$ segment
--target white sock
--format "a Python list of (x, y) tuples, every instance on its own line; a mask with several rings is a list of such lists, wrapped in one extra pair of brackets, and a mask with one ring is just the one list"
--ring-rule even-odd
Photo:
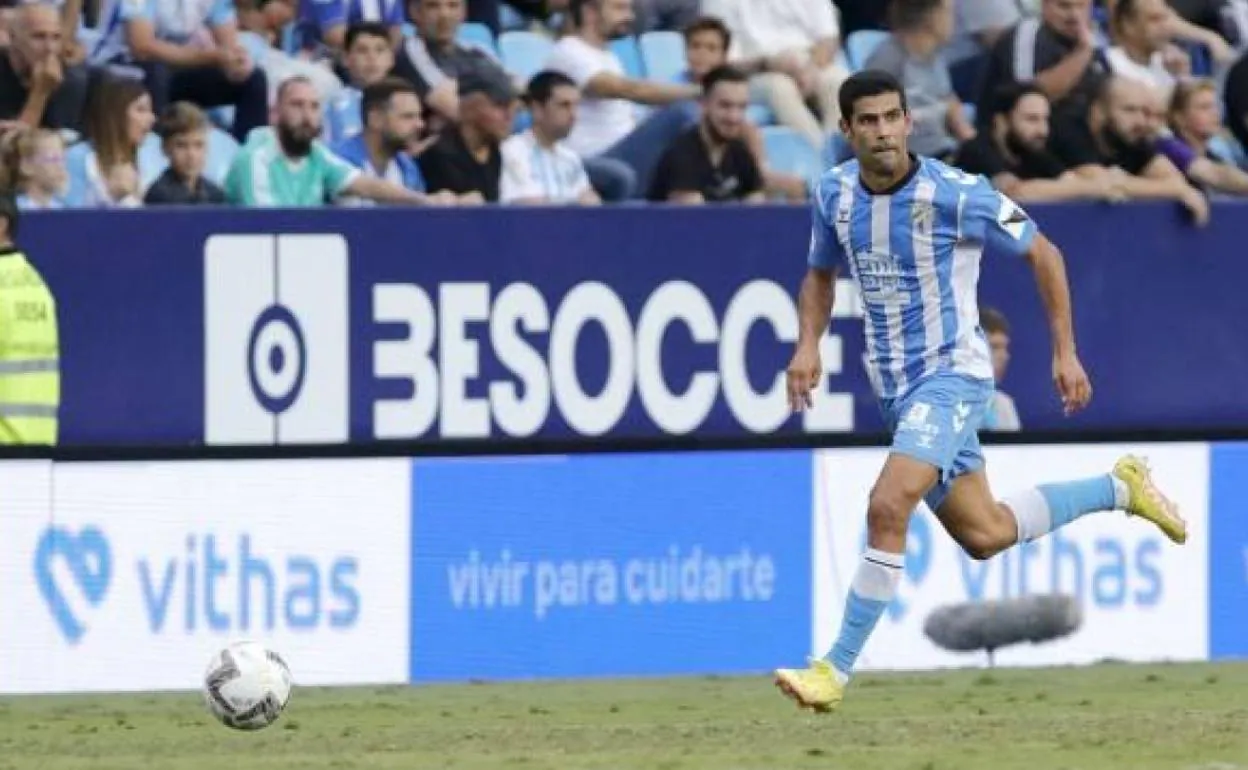
[(1120, 510), (1125, 511), (1129, 504), (1130, 498), (1130, 490), (1126, 483), (1115, 475), (1111, 475), (1111, 479), (1113, 484), (1116, 510)]
[(1052, 527), (1052, 517), (1048, 503), (1043, 494), (1035, 487), (1016, 492), (1002, 501), (1013, 514), (1017, 523), (1018, 543), (1030, 542), (1048, 533)]

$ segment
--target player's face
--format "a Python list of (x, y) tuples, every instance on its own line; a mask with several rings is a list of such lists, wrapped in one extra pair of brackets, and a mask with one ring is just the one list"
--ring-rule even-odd
[(1042, 15), (1044, 23), (1065, 37), (1073, 39), (1080, 36), (1085, 26), (1090, 24), (1092, 0), (1044, 0), (1042, 8)]
[(1010, 337), (1003, 332), (997, 331), (988, 335), (988, 340), (990, 347), (994, 376), (997, 382), (1001, 382), (1005, 375), (1010, 359)]
[(1033, 152), (1038, 152), (1046, 146), (1050, 131), (1050, 108), (1048, 100), (1037, 94), (1029, 94), (1019, 100), (1009, 118), (1009, 130), (1017, 144)]
[(687, 65), (692, 75), (699, 79), (716, 67), (723, 65), (726, 61), (726, 49), (723, 39), (719, 33), (711, 30), (705, 30), (693, 34), (688, 41), (686, 47)]
[(394, 63), (394, 56), (388, 39), (369, 35), (361, 35), (354, 40), (347, 53), (346, 64), (354, 85), (361, 88), (377, 83), (389, 73)]
[(745, 123), (745, 113), (749, 103), (749, 88), (746, 83), (722, 82), (716, 85), (703, 101), (705, 117), (709, 133), (720, 142), (737, 139), (742, 136)]
[(912, 127), (911, 117), (902, 107), (900, 94), (886, 93), (878, 95), (860, 98), (854, 103), (852, 113), (848, 120), (842, 119), (841, 128), (860, 163), (867, 169), (875, 173), (890, 174), (902, 166), (907, 156), (907, 139)]
[(546, 136), (557, 141), (566, 138), (571, 132), (575, 124), (577, 110), (580, 100), (579, 91), (575, 87), (564, 85), (552, 89), (551, 96), (545, 104), (535, 104), (532, 109), (534, 121)]

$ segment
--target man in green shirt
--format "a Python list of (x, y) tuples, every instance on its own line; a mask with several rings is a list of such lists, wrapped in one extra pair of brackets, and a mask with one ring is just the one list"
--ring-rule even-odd
[(234, 159), (225, 181), (226, 198), (234, 204), (258, 207), (317, 207), (327, 205), (341, 195), (347, 194), (385, 204), (430, 205), (450, 205), (460, 201), (451, 193), (426, 194), (416, 192), (380, 178), (364, 175), (352, 165), (337, 157), (317, 139), (321, 133), (322, 109), (317, 90), (309, 79), (297, 75), (283, 82), (277, 93), (275, 126), (254, 130)]

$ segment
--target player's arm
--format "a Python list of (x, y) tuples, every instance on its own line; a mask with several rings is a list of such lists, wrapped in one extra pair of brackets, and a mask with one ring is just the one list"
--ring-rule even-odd
[(1091, 384), (1078, 358), (1074, 334), (1070, 291), (1063, 256), (1057, 247), (1041, 233), (1037, 231), (1025, 256), (1032, 268), (1049, 323), (1053, 352), (1053, 378), (1063, 402), (1064, 410), (1068, 415), (1085, 407), (1092, 397)]
[(796, 412), (811, 406), (811, 391), (819, 382), (823, 373), (819, 350), (820, 342), (828, 326), (833, 305), (835, 281), (839, 266), (844, 257), (839, 241), (829, 224), (829, 211), (835, 202), (835, 197), (825, 199), (822, 188), (825, 181), (821, 180), (814, 192), (812, 207), (812, 227), (808, 265), (798, 296), (799, 334), (794, 355), (786, 373), (788, 397), (791, 408)]

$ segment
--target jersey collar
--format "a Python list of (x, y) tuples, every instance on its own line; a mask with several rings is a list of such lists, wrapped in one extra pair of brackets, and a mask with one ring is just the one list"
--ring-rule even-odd
[(905, 187), (912, 181), (919, 171), (921, 166), (921, 162), (918, 156), (913, 153), (908, 153), (911, 164), (910, 168), (906, 175), (884, 191), (877, 192), (870, 189), (862, 179), (860, 174), (859, 179), (860, 186), (868, 195), (875, 196), (887, 196), (895, 194)]

